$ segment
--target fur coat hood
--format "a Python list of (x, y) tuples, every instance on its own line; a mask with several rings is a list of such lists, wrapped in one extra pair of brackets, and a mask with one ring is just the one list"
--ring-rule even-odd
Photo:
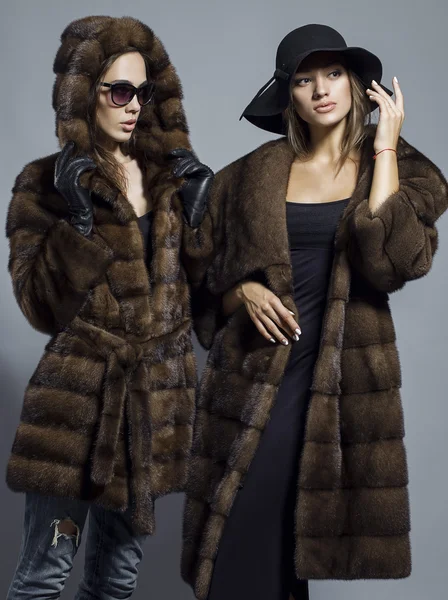
[(162, 44), (150, 28), (134, 18), (128, 17), (117, 18), (100, 16), (92, 16), (75, 21), (68, 25), (61, 36), (61, 45), (54, 61), (54, 70), (56, 78), (53, 90), (53, 107), (56, 113), (56, 133), (62, 146), (68, 141), (74, 141), (80, 151), (88, 152), (92, 150), (89, 124), (87, 120), (89, 98), (94, 85), (105, 61), (112, 56), (125, 51), (135, 50), (141, 52), (147, 59), (151, 79), (156, 87), (154, 102), (142, 107), (133, 136), (136, 148), (157, 163), (162, 163), (170, 151), (178, 147), (189, 148), (188, 130), (182, 104), (182, 91), (180, 81)]
[(9, 268), (18, 305), (32, 326), (51, 337), (26, 390), (23, 409), (8, 468), (7, 481), (12, 490), (86, 499), (113, 510), (132, 508), (136, 530), (141, 533), (153, 532), (153, 500), (158, 496), (183, 489), (191, 441), (196, 373), (190, 338), (189, 289), (179, 258), (183, 221), (177, 192), (181, 181), (173, 178), (167, 154), (176, 147), (190, 148), (180, 82), (164, 48), (151, 29), (133, 18), (90, 17), (74, 21), (64, 30), (54, 65), (56, 77), (53, 93), (57, 133), (61, 146), (71, 139), (81, 152), (92, 152), (87, 114), (89, 95), (105, 60), (118, 53), (135, 49), (145, 55), (155, 87), (155, 103), (143, 107), (133, 135), (136, 152), (154, 211), (151, 238), (153, 259), (148, 273), (145, 263), (143, 240), (133, 208), (124, 195), (96, 171), (83, 174), (82, 183), (92, 191), (94, 222), (92, 237), (84, 238), (67, 221), (67, 204), (53, 186), (56, 153), (27, 165), (16, 180), (5, 229), (10, 243)]
[[(447, 182), (437, 166), (401, 138), (398, 147), (400, 187), (372, 216), (368, 203), (373, 174), (373, 128), (364, 145), (356, 188), (339, 221), (318, 357), (315, 365), (302, 451), (298, 461), (298, 485), (295, 514), (295, 568), (298, 579), (399, 578), (409, 576), (411, 565), (409, 534), (410, 527), (403, 417), (400, 395), (401, 373), (387, 294), (428, 273), (437, 247), (436, 221), (448, 206)], [(266, 144), (224, 168), (216, 177), (206, 218), (198, 231), (186, 231), (186, 263), (194, 286), (193, 305), (196, 332), (202, 344), (210, 350), (200, 387), (184, 523), (183, 576), (193, 587), (198, 600), (206, 600), (225, 522), (258, 446), (286, 366), (291, 346), (272, 345), (259, 334), (243, 306), (227, 319), (221, 313), (222, 295), (243, 279), (263, 281), (296, 316), (285, 207), (286, 190), (294, 154), (285, 137)]]

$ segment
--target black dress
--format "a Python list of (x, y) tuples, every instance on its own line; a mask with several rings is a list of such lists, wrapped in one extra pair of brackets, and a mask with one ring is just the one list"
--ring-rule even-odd
[(298, 311), (302, 336), (298, 342), (293, 342), (289, 361), (267, 425), (242, 487), (238, 493), (224, 529), (214, 569), (208, 600), (288, 600), (290, 592), (296, 600), (308, 600), (308, 582), (296, 580), (294, 569), (294, 516), (299, 458), (302, 445), (306, 412), (315, 361), (317, 357), (333, 257), (334, 238), (338, 221), (349, 199), (339, 201), (311, 204), (287, 202), (286, 211), (294, 287), (294, 298)]
[(138, 218), (138, 224), (143, 238), (145, 254), (145, 261), (148, 271), (150, 266), (153, 252), (152, 248), (151, 237), (151, 232), (153, 217), (153, 212), (149, 211), (143, 215)]

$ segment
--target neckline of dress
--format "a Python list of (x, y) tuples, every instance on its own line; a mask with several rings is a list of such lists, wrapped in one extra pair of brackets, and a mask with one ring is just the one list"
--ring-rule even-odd
[(142, 219), (142, 218), (146, 217), (152, 213), (152, 209), (150, 210), (146, 213), (144, 213), (144, 214), (137, 217), (138, 219)]
[(349, 198), (345, 198), (339, 200), (323, 202), (310, 203), (300, 202), (286, 201), (287, 206), (288, 205), (292, 205), (311, 206), (318, 206), (322, 205), (335, 204), (349, 201), (351, 199)]

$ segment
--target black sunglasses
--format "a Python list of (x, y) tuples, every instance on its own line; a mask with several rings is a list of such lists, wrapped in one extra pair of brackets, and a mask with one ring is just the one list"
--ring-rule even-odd
[(131, 102), (135, 95), (137, 95), (137, 99), (140, 105), (143, 106), (149, 103), (153, 99), (155, 90), (155, 82), (150, 82), (146, 83), (137, 88), (131, 84), (126, 82), (108, 83), (102, 82), (101, 86), (110, 88), (111, 92), (111, 99), (114, 104), (118, 106), (125, 106)]

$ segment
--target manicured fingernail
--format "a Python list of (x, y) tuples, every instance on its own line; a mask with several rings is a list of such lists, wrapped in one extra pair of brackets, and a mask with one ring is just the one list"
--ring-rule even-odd
[(282, 342), (285, 346), (288, 345), (288, 341), (285, 339), (283, 339)]
[(370, 101), (371, 100), (374, 100), (374, 97), (373, 96), (369, 96)]
[(297, 328), (295, 331), (296, 334), (301, 335), (301, 333), (302, 333), (300, 328)]
[(276, 340), (274, 338), (270, 338), (269, 341), (273, 343), (276, 343)]
[(294, 314), (294, 312), (290, 310), (289, 311), (293, 316)]
[(393, 77), (395, 78), (393, 78), (396, 83), (398, 83), (398, 80), (396, 76)]
[(374, 85), (378, 85), (378, 83), (374, 80), (372, 80), (372, 82)]
[(300, 337), (298, 334), (296, 334), (293, 336), (293, 340), (295, 341), (299, 341)]

